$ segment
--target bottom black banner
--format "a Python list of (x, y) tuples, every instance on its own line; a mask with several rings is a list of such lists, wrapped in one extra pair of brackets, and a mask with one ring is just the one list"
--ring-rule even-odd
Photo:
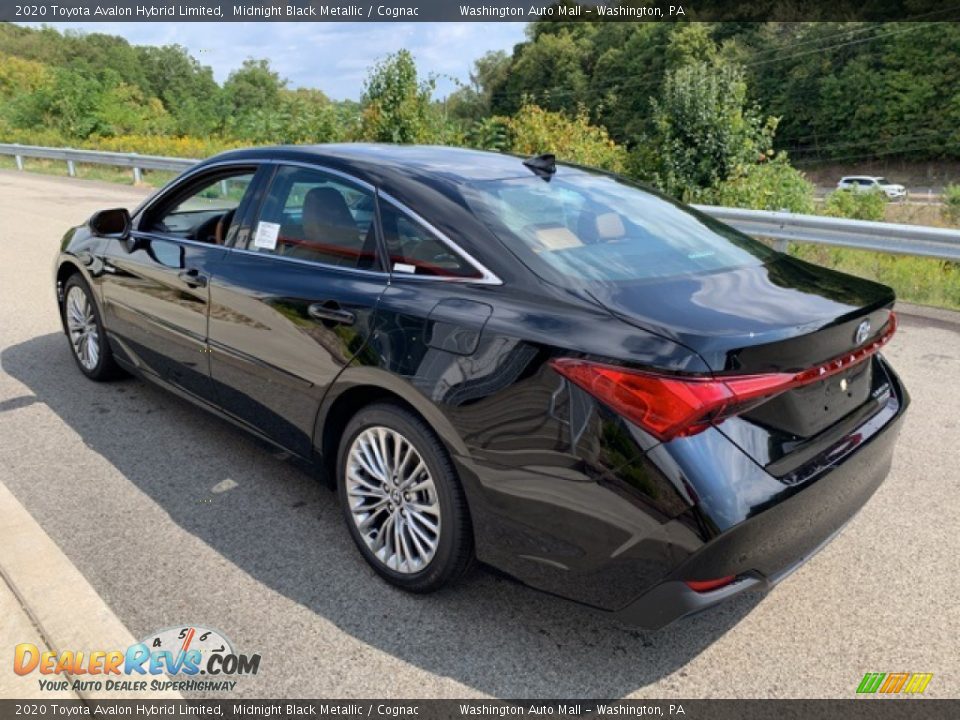
[(558, 700), (403, 700), (189, 700), (175, 701), (153, 700), (0, 700), (0, 719), (17, 718), (145, 717), (162, 718), (289, 718), (382, 719), (413, 718), (420, 720), (455, 720), (473, 718), (635, 718), (662, 717), (713, 720), (748, 720), (801, 718), (858, 720), (933, 719), (960, 718), (960, 700), (945, 700), (871, 697), (846, 700), (614, 700), (607, 701)]

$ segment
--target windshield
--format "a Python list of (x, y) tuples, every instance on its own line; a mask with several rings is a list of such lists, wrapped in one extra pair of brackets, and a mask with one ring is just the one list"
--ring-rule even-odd
[(482, 220), (538, 275), (565, 284), (585, 285), (672, 277), (760, 264), (774, 256), (768, 247), (706, 216), (653, 193), (608, 176), (562, 170), (548, 181), (537, 177), (479, 182), (464, 189), (467, 201)]

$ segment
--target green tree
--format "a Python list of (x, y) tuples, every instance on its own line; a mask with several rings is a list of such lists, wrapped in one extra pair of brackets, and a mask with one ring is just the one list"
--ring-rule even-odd
[(156, 98), (145, 98), (142, 91), (138, 86), (120, 82), (101, 93), (95, 113), (98, 123), (98, 133), (105, 135), (148, 134), (162, 134), (170, 131), (172, 124), (170, 117), (160, 100)]
[(758, 108), (747, 101), (747, 88), (742, 70), (733, 64), (720, 60), (711, 62), (693, 62), (668, 72), (658, 97), (651, 99), (654, 129), (645, 146), (648, 153), (639, 157), (639, 165), (664, 191), (687, 201), (696, 200), (729, 178), (741, 173), (748, 166), (764, 160), (772, 154), (771, 145), (777, 122), (775, 118), (763, 119)]
[(373, 67), (366, 81), (359, 133), (361, 139), (381, 142), (402, 143), (414, 143), (426, 141), (431, 134), (431, 97), (434, 87), (434, 80), (419, 81), (415, 62), (409, 51), (402, 50), (389, 56)]
[(503, 51), (490, 51), (474, 62), (474, 67), (469, 76), (469, 84), (453, 92), (447, 99), (447, 106), (452, 117), (478, 122), (492, 113), (492, 102), (494, 93), (501, 89), (509, 76), (511, 58)]
[(223, 92), (214, 79), (212, 69), (197, 62), (181, 45), (167, 45), (160, 47), (147, 46), (137, 48), (146, 79), (144, 89), (145, 95), (159, 98), (173, 120), (173, 132), (182, 135), (204, 136), (219, 131), (223, 125), (225, 114)]
[(287, 82), (272, 70), (268, 60), (248, 58), (244, 60), (241, 68), (231, 72), (223, 87), (223, 95), (227, 111), (226, 126), (229, 131), (236, 132), (242, 137), (251, 123), (256, 123), (255, 116), (275, 110), (281, 92), (286, 86)]
[(60, 68), (53, 70), (51, 80), (32, 93), (18, 98), (11, 109), (13, 125), (22, 128), (51, 128), (70, 138), (84, 138), (100, 132), (104, 129), (99, 116), (102, 88), (97, 79), (83, 72)]
[(588, 43), (578, 41), (571, 32), (564, 31), (557, 33), (543, 33), (532, 42), (525, 45), (515, 57), (497, 103), (501, 111), (514, 112), (527, 102), (534, 102), (545, 109), (576, 113), (579, 107), (588, 100), (588, 78), (584, 68)]

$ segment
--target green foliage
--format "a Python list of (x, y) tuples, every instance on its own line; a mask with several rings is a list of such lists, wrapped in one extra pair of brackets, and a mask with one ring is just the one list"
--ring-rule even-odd
[(452, 117), (461, 120), (481, 122), (491, 114), (493, 109), (493, 93), (495, 89), (502, 86), (507, 80), (511, 62), (509, 57), (504, 51), (490, 51), (474, 62), (474, 70), (470, 73), (470, 84), (460, 88), (448, 96), (447, 101), (448, 111)]
[(465, 138), (465, 144), (473, 148), (502, 152), (510, 150), (509, 129), (509, 119), (501, 117), (491, 117), (475, 122), (468, 128)]
[(945, 222), (955, 225), (960, 225), (960, 185), (952, 184), (945, 187), (943, 193), (943, 206), (941, 212), (943, 218)]
[(657, 23), (561, 22), (551, 19), (530, 24), (527, 41), (515, 47), (506, 80), (492, 85), (492, 113), (512, 114), (527, 100), (547, 108), (572, 110), (580, 101), (590, 108), (592, 121), (605, 125), (613, 138), (634, 150), (653, 132), (654, 112), (648, 99), (657, 94), (667, 72), (694, 63), (723, 59), (743, 65), (752, 98), (771, 115), (784, 118), (777, 130), (781, 145), (795, 160), (840, 159), (849, 160), (894, 155), (916, 158), (960, 157), (960, 97), (955, 73), (960, 64), (960, 24), (945, 22), (914, 23), (808, 22), (784, 23)]
[(768, 210), (787, 210), (798, 213), (812, 213), (814, 209), (814, 187), (801, 172), (791, 166), (782, 152), (766, 163), (744, 166), (731, 177), (720, 183), (706, 199), (710, 203), (723, 206)]
[(270, 68), (269, 60), (247, 58), (240, 68), (230, 73), (223, 87), (222, 95), (227, 112), (225, 125), (228, 132), (241, 138), (255, 141), (272, 137), (278, 133), (280, 120), (275, 117), (281, 93), (286, 88), (286, 81)]
[(811, 244), (793, 245), (791, 251), (798, 256), (813, 263), (879, 282), (893, 287), (899, 300), (948, 308), (960, 309), (960, 263), (950, 262), (932, 258), (914, 257)]
[(11, 98), (21, 94), (33, 93), (49, 81), (48, 67), (41, 63), (0, 53), (0, 98)]
[(828, 197), (821, 214), (833, 217), (875, 221), (883, 221), (887, 199), (883, 192), (876, 190), (868, 192), (860, 192), (849, 189), (833, 191)]
[(534, 102), (546, 110), (565, 111), (572, 114), (579, 112), (579, 107), (587, 101), (588, 76), (584, 70), (585, 46), (577, 41), (571, 33), (563, 31), (557, 33), (543, 34), (532, 43), (526, 45), (514, 59), (504, 85), (500, 109), (512, 114), (527, 102)]
[(586, 112), (582, 109), (572, 118), (563, 113), (547, 111), (536, 105), (525, 105), (513, 117), (501, 119), (507, 131), (508, 150), (521, 155), (533, 155), (550, 152), (560, 160), (602, 168), (614, 172), (623, 172), (627, 162), (627, 151), (614, 142), (603, 128), (591, 125)]
[(140, 63), (144, 70), (145, 81), (141, 87), (146, 96), (158, 98), (172, 119), (172, 132), (181, 135), (203, 136), (219, 131), (223, 125), (225, 109), (222, 90), (215, 80), (211, 68), (200, 65), (181, 45), (169, 45), (160, 47), (145, 46), (137, 48)]
[(360, 137), (366, 140), (397, 143), (414, 143), (426, 141), (430, 134), (430, 101), (435, 82), (431, 79), (421, 83), (418, 78), (416, 65), (409, 51), (400, 50), (374, 66), (366, 82), (360, 131)]
[(775, 118), (762, 119), (758, 108), (747, 103), (747, 89), (742, 70), (732, 64), (721, 61), (704, 62), (694, 61), (668, 72), (659, 96), (652, 100), (654, 130), (645, 145), (649, 153), (642, 160), (655, 182), (668, 193), (688, 201), (703, 197), (727, 179), (744, 173), (748, 166), (763, 161), (772, 154), (772, 141), (777, 122)]

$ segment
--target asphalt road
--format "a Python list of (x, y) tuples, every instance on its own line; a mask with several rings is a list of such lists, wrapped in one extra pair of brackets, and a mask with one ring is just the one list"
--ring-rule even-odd
[[(5, 171), (0, 176), (0, 477), (136, 637), (185, 622), (221, 629), (241, 652), (262, 654), (261, 673), (238, 684), (237, 693), (251, 697), (459, 697), (481, 695), (517, 697), (851, 697), (864, 672), (933, 672), (927, 696), (960, 697), (958, 538), (960, 534), (960, 324), (903, 314), (900, 331), (888, 351), (914, 398), (889, 479), (838, 539), (766, 597), (738, 600), (649, 636), (480, 569), (452, 590), (425, 597), (409, 596), (380, 582), (362, 562), (341, 522), (333, 494), (223, 421), (138, 380), (95, 385), (74, 368), (55, 310), (50, 267), (62, 233), (100, 207), (136, 204), (145, 192), (126, 187)], [(15, 639), (2, 638), (0, 644), (7, 653)]]

